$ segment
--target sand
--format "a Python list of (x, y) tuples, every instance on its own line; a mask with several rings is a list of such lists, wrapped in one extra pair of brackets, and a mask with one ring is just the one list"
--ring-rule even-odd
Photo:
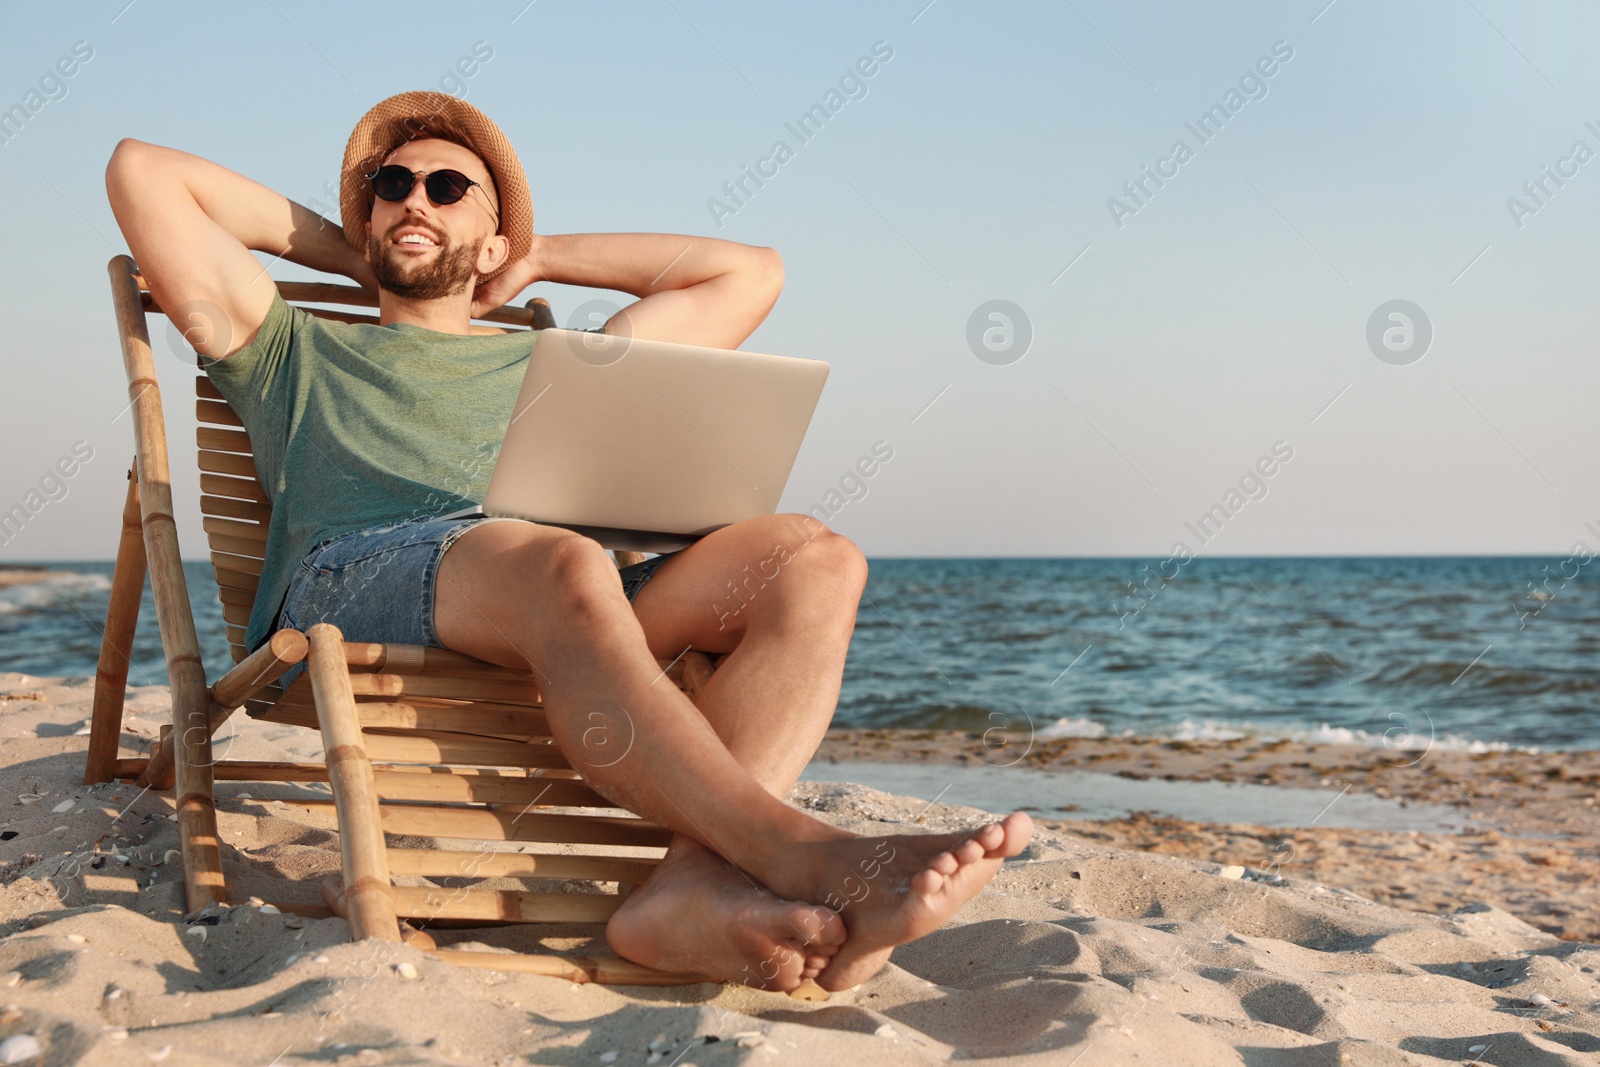
[(1401, 805), (1448, 805), (1474, 826), (1462, 833), (1422, 833), (1374, 828), (1357, 831), (1313, 826), (1285, 830), (1137, 813), (1124, 818), (1095, 820), (1045, 819), (1047, 825), (1107, 844), (1229, 864), (1272, 866), (1406, 908), (1448, 915), (1465, 899), (1491, 903), (1564, 940), (1600, 941), (1600, 751), (1480, 752), (1436, 747), (1390, 750), (1353, 744), (1305, 744), (1285, 740), (1173, 741), (1145, 738), (1016, 739), (996, 752), (993, 739), (949, 731), (832, 731), (819, 750), (820, 761), (895, 760), (947, 765), (1000, 764), (1039, 770), (1086, 770), (1140, 780), (1240, 782), (1384, 798)]
[[(0, 733), (5, 769), (0, 826), (0, 1063), (225, 1064), (780, 1064), (982, 1062), (1073, 1064), (1593, 1064), (1600, 1045), (1600, 947), (1547, 932), (1467, 891), (1426, 911), (1398, 908), (1302, 875), (1299, 863), (1228, 863), (1125, 848), (1134, 826), (1048, 828), (945, 928), (896, 951), (885, 972), (818, 1005), (733, 986), (602, 987), (496, 971), (459, 969), (404, 946), (350, 943), (343, 920), (302, 918), (247, 903), (198, 915), (183, 915), (170, 799), (122, 784), (80, 785), (91, 685), (87, 679), (52, 680), (0, 673)], [(220, 787), (226, 873), (241, 895), (335, 869), (330, 822), (304, 808), (240, 797), (244, 785)], [(828, 821), (859, 831), (958, 828), (982, 819), (977, 810), (904, 798), (850, 784), (802, 782), (790, 800)], [(231, 754), (298, 758), (317, 750), (312, 731), (244, 722)], [(125, 749), (153, 735), (171, 706), (164, 687), (131, 688)], [(942, 739), (877, 738), (888, 750), (926, 759)], [(1145, 819), (1139, 832), (1154, 846), (1191, 831)], [(553, 948), (596, 948), (575, 930), (554, 930)], [(1247, 830), (1208, 828), (1242, 854)]]

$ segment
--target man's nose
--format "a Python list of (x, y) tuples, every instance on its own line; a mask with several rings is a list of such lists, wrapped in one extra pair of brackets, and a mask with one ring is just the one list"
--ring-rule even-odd
[(420, 214), (427, 214), (427, 210), (432, 206), (427, 196), (426, 189), (425, 176), (419, 177), (413, 174), (414, 184), (401, 204), (409, 211), (421, 208)]

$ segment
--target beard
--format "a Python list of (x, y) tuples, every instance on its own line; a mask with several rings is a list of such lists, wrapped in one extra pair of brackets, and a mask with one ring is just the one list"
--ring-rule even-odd
[(375, 276), (380, 288), (401, 297), (417, 300), (433, 300), (455, 295), (477, 281), (475, 264), (483, 243), (482, 238), (470, 245), (442, 244), (431, 263), (407, 265), (389, 238), (374, 236), (369, 242), (369, 252)]

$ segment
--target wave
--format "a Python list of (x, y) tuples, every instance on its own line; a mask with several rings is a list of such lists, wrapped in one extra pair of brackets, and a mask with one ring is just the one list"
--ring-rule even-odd
[(1436, 733), (1429, 724), (1420, 725), (1398, 718), (1390, 729), (1379, 732), (1333, 725), (1323, 722), (1301, 726), (1265, 723), (1246, 723), (1222, 720), (1185, 718), (1167, 727), (1141, 732), (1128, 728), (1114, 734), (1101, 723), (1077, 717), (1064, 717), (1037, 729), (1034, 736), (1041, 740), (1066, 738), (1147, 737), (1178, 741), (1224, 741), (1248, 738), (1266, 741), (1284, 739), (1310, 744), (1341, 744), (1396, 751), (1458, 750), (1474, 753), (1518, 751), (1536, 753), (1541, 750), (1536, 746), (1516, 746), (1500, 741), (1488, 742), (1453, 733)]
[(40, 579), (11, 585), (0, 588), (0, 615), (24, 613), (55, 607), (68, 607), (63, 602), (63, 596), (71, 600), (81, 596), (110, 592), (111, 578), (106, 574), (57, 571), (43, 571)]
[(1405, 686), (1449, 686), (1460, 680), (1475, 689), (1505, 690), (1523, 693), (1583, 693), (1600, 691), (1600, 675), (1592, 671), (1544, 667), (1534, 670), (1508, 666), (1499, 667), (1481, 662), (1446, 660), (1415, 663), (1402, 669), (1383, 670), (1367, 680), (1384, 685)]

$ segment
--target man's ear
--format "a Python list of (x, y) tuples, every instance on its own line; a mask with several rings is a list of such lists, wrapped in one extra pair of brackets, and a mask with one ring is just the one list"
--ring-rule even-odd
[(479, 251), (476, 266), (478, 274), (483, 277), (494, 272), (505, 262), (509, 255), (509, 239), (502, 234), (497, 233), (486, 239)]

